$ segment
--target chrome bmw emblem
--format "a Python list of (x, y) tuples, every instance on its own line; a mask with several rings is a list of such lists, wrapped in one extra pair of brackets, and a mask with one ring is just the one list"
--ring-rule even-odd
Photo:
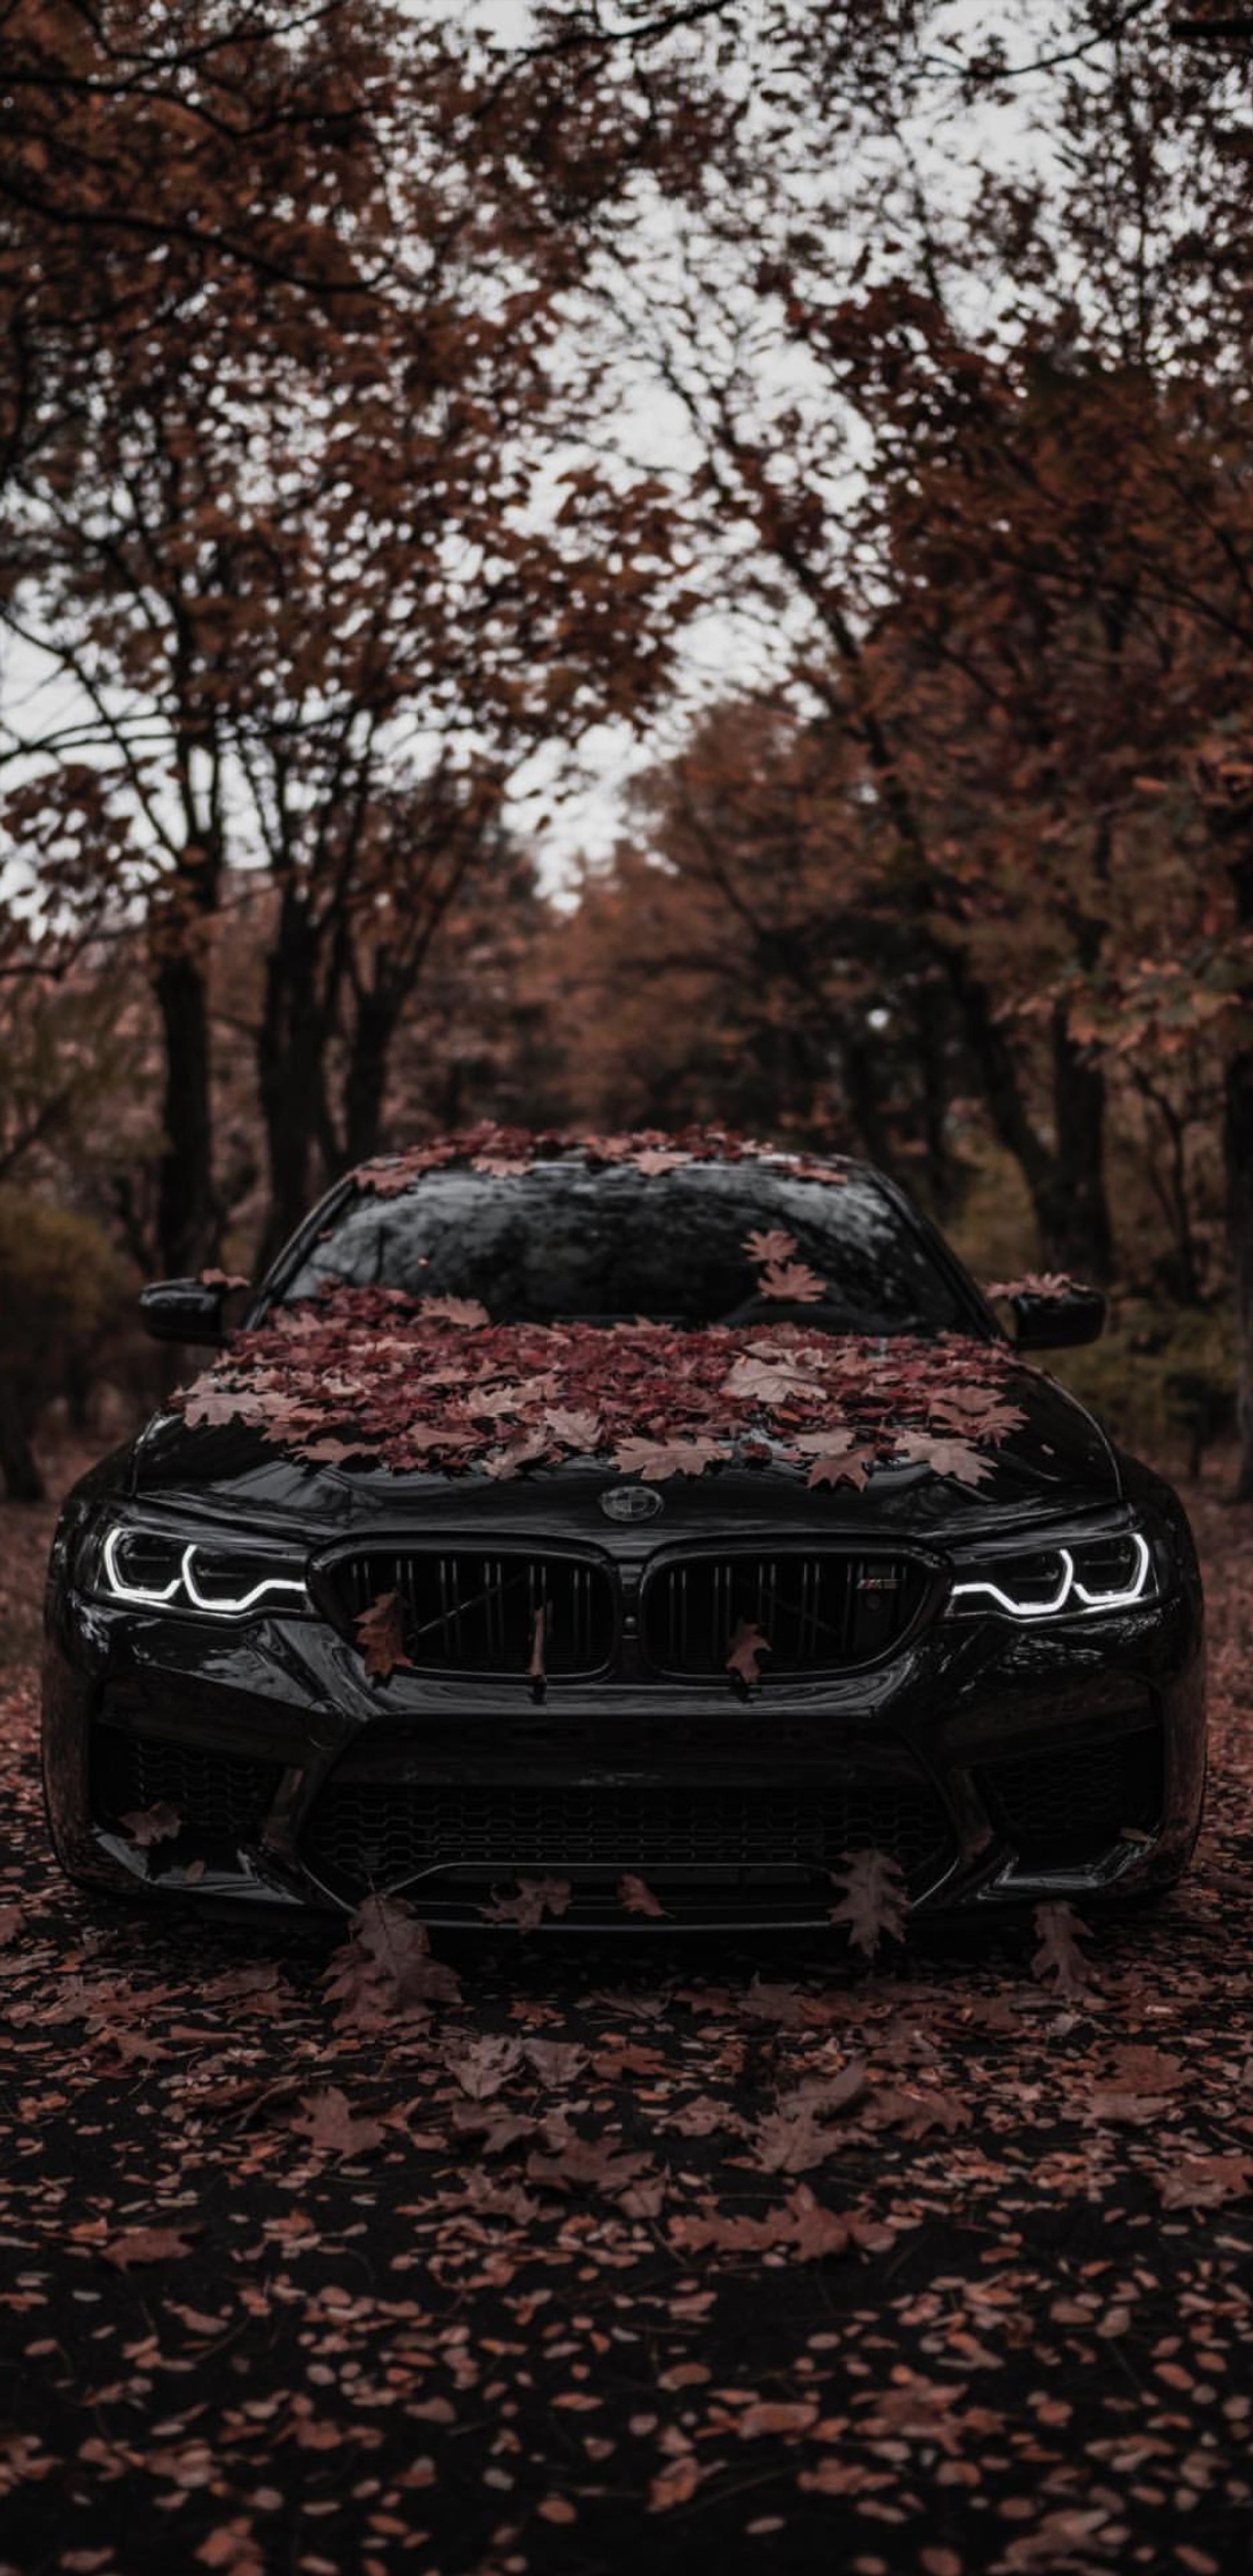
[(614, 1521), (624, 1523), (638, 1523), (657, 1517), (664, 1508), (664, 1497), (655, 1489), (645, 1485), (612, 1488), (600, 1494), (599, 1503), (604, 1515)]

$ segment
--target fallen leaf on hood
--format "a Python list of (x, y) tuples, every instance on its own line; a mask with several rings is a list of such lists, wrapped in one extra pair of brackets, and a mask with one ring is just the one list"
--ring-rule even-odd
[(467, 1329), (476, 1329), (489, 1326), (492, 1321), (487, 1309), (477, 1300), (452, 1295), (423, 1297), (419, 1300), (420, 1310), (424, 1315)]
[(743, 1248), (754, 1266), (785, 1262), (798, 1251), (797, 1239), (783, 1228), (750, 1231), (743, 1240)]
[(800, 1261), (770, 1262), (762, 1273), (760, 1281), (760, 1293), (765, 1297), (782, 1301), (808, 1303), (821, 1301), (828, 1293), (827, 1284), (811, 1267)]
[(631, 1437), (620, 1442), (614, 1454), (614, 1463), (623, 1474), (636, 1474), (647, 1481), (663, 1481), (675, 1476), (696, 1477), (723, 1455), (717, 1443), (706, 1439), (687, 1439), (657, 1440), (644, 1437)]

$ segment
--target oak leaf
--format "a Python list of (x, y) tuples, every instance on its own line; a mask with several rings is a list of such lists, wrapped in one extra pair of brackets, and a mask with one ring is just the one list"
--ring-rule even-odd
[(893, 1857), (868, 1848), (847, 1854), (845, 1868), (832, 1874), (832, 1882), (841, 1893), (839, 1903), (831, 1909), (830, 1920), (848, 1927), (850, 1947), (873, 1959), (884, 1937), (898, 1942), (904, 1940), (909, 1901), (901, 1868)]
[(1041, 1904), (1034, 1911), (1034, 1925), (1038, 1944), (1031, 1961), (1032, 1973), (1040, 1983), (1051, 1982), (1056, 1994), (1072, 1999), (1082, 1996), (1091, 1984), (1091, 1967), (1079, 1946), (1079, 1937), (1091, 1938), (1089, 1928), (1066, 1901)]

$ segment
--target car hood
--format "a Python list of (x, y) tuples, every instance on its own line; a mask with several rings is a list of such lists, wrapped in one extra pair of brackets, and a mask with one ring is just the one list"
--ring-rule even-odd
[[(396, 1473), (364, 1461), (331, 1466), (307, 1464), (239, 1422), (190, 1429), (179, 1413), (156, 1416), (132, 1447), (125, 1483), (135, 1500), (230, 1522), (328, 1540), (402, 1526), (443, 1531), (486, 1529), (588, 1537), (610, 1545), (615, 1530), (638, 1548), (641, 1532), (615, 1524), (600, 1508), (601, 1497), (635, 1484), (605, 1462), (575, 1459), (501, 1480), (480, 1471)], [(1112, 1504), (1122, 1495), (1117, 1458), (1107, 1438), (1082, 1406), (1044, 1373), (1022, 1365), (1006, 1378), (1004, 1393), (1027, 1419), (1001, 1446), (984, 1452), (989, 1472), (973, 1486), (918, 1463), (877, 1468), (864, 1488), (807, 1486), (803, 1471), (786, 1462), (720, 1467), (696, 1478), (672, 1477), (655, 1487), (662, 1509), (649, 1526), (649, 1536), (707, 1535), (737, 1525), (960, 1538), (984, 1528), (1013, 1529)]]

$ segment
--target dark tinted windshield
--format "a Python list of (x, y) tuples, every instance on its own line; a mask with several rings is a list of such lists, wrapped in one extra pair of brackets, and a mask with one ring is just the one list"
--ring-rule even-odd
[[(481, 1301), (494, 1321), (613, 1320), (640, 1316), (689, 1324), (775, 1319), (804, 1320), (827, 1330), (879, 1334), (980, 1330), (977, 1308), (967, 1304), (872, 1177), (854, 1172), (838, 1186), (798, 1181), (761, 1163), (691, 1164), (652, 1178), (627, 1165), (590, 1169), (580, 1162), (550, 1162), (517, 1177), (493, 1178), (463, 1167), (432, 1170), (395, 1198), (363, 1193), (345, 1204), (284, 1291), (284, 1303), (310, 1296), (329, 1280), (402, 1289), (416, 1296), (452, 1294)], [(761, 1250), (766, 1236), (789, 1238), (793, 1249)]]

